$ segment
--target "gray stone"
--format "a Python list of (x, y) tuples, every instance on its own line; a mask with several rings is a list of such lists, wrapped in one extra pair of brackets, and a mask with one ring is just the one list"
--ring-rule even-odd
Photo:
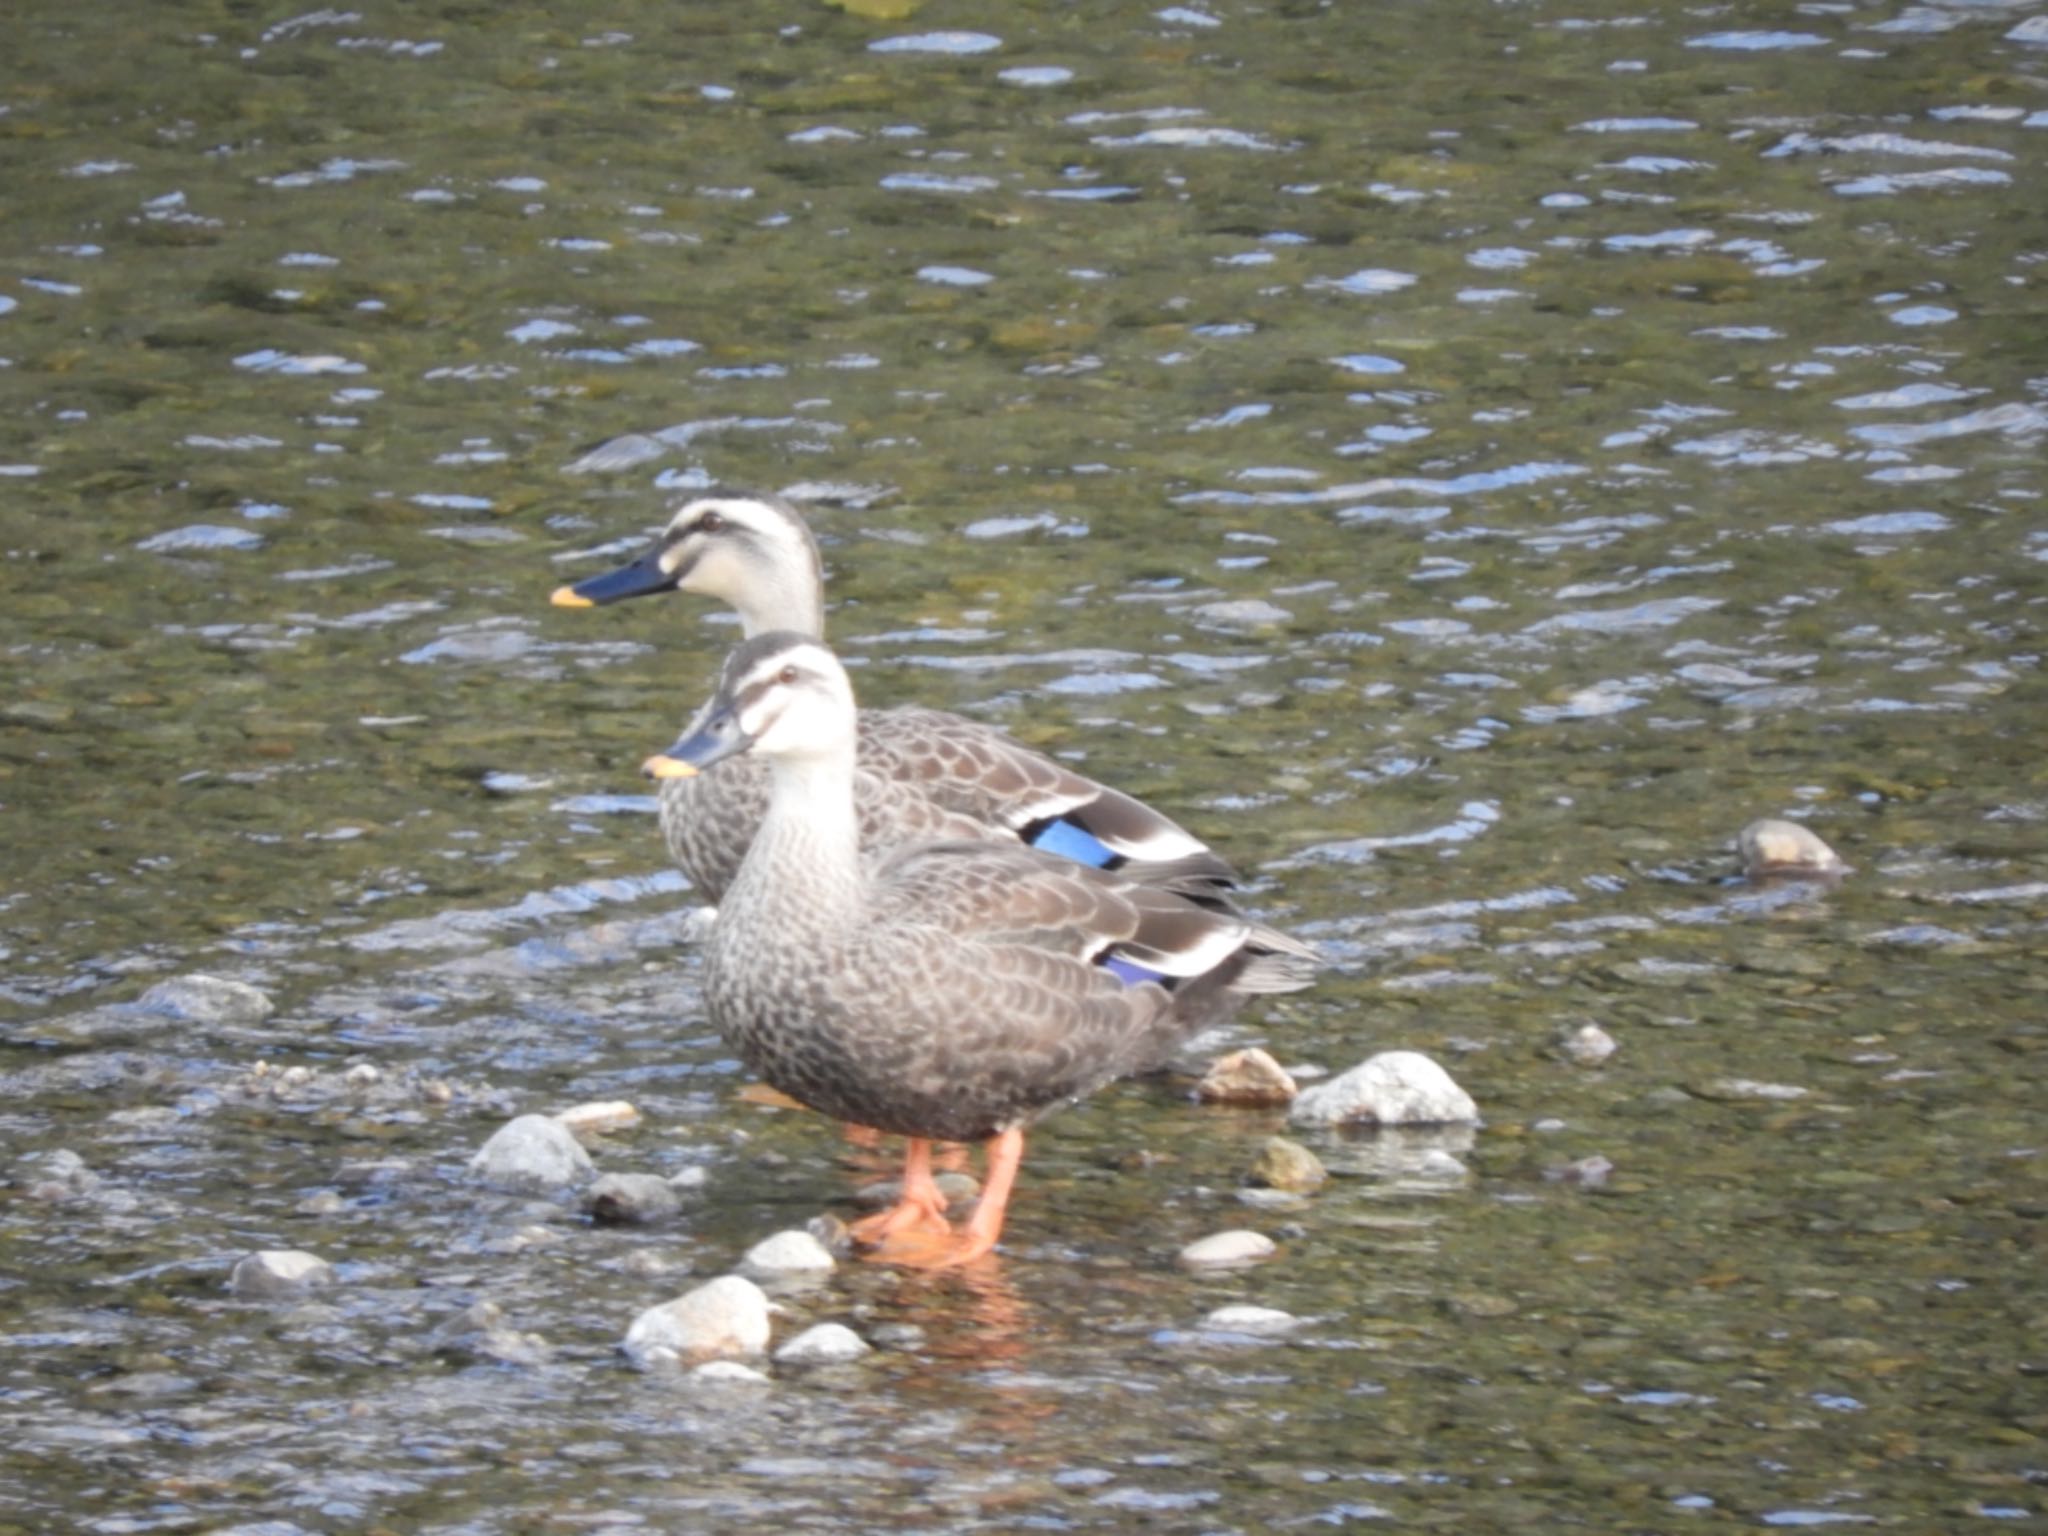
[(857, 1359), (871, 1352), (871, 1347), (851, 1329), (837, 1322), (828, 1322), (815, 1325), (792, 1338), (775, 1351), (775, 1361), (786, 1364), (816, 1364), (841, 1363)]
[(1226, 1054), (1211, 1064), (1196, 1087), (1197, 1096), (1206, 1102), (1253, 1107), (1277, 1106), (1290, 1103), (1299, 1092), (1296, 1082), (1268, 1052), (1254, 1047)]
[(296, 1250), (268, 1250), (250, 1254), (238, 1261), (230, 1275), (229, 1287), (236, 1295), (258, 1299), (297, 1296), (311, 1289), (332, 1284), (335, 1278), (332, 1266), (316, 1255)]
[(748, 1386), (766, 1386), (772, 1384), (771, 1378), (759, 1370), (736, 1361), (722, 1359), (705, 1362), (696, 1366), (688, 1373), (691, 1379), (709, 1383)]
[(1269, 1257), (1277, 1251), (1275, 1243), (1263, 1234), (1245, 1229), (1232, 1229), (1200, 1239), (1184, 1248), (1179, 1255), (1179, 1263), (1191, 1268), (1217, 1268), (1249, 1264)]
[(792, 1229), (779, 1232), (755, 1244), (744, 1257), (742, 1267), (750, 1273), (766, 1276), (784, 1276), (794, 1274), (817, 1274), (831, 1271), (835, 1266), (835, 1260), (824, 1244), (809, 1231)]
[(31, 1160), (32, 1172), (24, 1191), (28, 1198), (49, 1202), (60, 1202), (83, 1198), (93, 1193), (100, 1183), (100, 1178), (86, 1166), (80, 1155), (67, 1149), (58, 1149)]
[(469, 1172), (487, 1185), (520, 1193), (548, 1193), (577, 1183), (594, 1173), (594, 1165), (574, 1136), (551, 1117), (534, 1114), (517, 1117), (495, 1133), (471, 1159)]
[(770, 1337), (769, 1299), (754, 1282), (735, 1274), (716, 1278), (671, 1301), (644, 1311), (631, 1325), (621, 1345), (632, 1364), (643, 1370), (709, 1360), (759, 1357), (765, 1351)]
[(1355, 1068), (1303, 1091), (1291, 1107), (1290, 1118), (1298, 1123), (1316, 1125), (1359, 1124), (1390, 1126), (1421, 1124), (1464, 1124), (1477, 1122), (1479, 1112), (1470, 1096), (1431, 1058), (1414, 1051), (1390, 1051), (1377, 1054)]
[(1746, 874), (1752, 879), (1791, 877), (1835, 879), (1852, 870), (1825, 841), (1801, 824), (1777, 819), (1760, 819), (1744, 827), (1736, 839)]
[(680, 1196), (667, 1180), (652, 1174), (613, 1173), (600, 1177), (583, 1192), (584, 1207), (597, 1222), (623, 1225), (653, 1223), (674, 1215), (681, 1208)]
[(148, 989), (137, 1002), (137, 1008), (184, 1022), (217, 1025), (248, 1025), (262, 1022), (277, 1010), (270, 996), (250, 984), (202, 974), (192, 974), (166, 980)]

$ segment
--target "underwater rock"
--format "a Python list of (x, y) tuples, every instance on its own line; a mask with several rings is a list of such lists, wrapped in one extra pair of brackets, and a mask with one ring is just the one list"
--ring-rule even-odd
[(1829, 845), (1803, 825), (1779, 819), (1759, 819), (1742, 828), (1737, 840), (1746, 875), (1753, 880), (1790, 877), (1836, 879), (1852, 870)]
[(246, 983), (195, 973), (166, 980), (148, 989), (137, 1001), (135, 1007), (184, 1022), (210, 1025), (257, 1024), (275, 1014), (277, 1004), (261, 990)]
[(681, 1207), (680, 1197), (669, 1181), (652, 1174), (614, 1173), (599, 1177), (583, 1194), (584, 1208), (596, 1222), (621, 1225), (650, 1224), (674, 1215)]
[(1610, 1160), (1597, 1153), (1565, 1163), (1544, 1168), (1543, 1177), (1547, 1182), (1568, 1183), (1587, 1188), (1601, 1188), (1607, 1184), (1614, 1166)]
[(1564, 1053), (1573, 1061), (1582, 1065), (1590, 1066), (1602, 1064), (1618, 1050), (1618, 1045), (1611, 1035), (1598, 1025), (1589, 1023), (1582, 1026), (1567, 1037), (1563, 1044)]
[(427, 1342), (438, 1353), (455, 1358), (496, 1364), (535, 1365), (546, 1363), (552, 1353), (551, 1346), (540, 1335), (518, 1331), (506, 1326), (502, 1308), (490, 1300), (480, 1300), (434, 1329)]
[(789, 1340), (775, 1351), (774, 1358), (780, 1364), (820, 1364), (841, 1363), (859, 1358), (871, 1352), (871, 1347), (849, 1327), (835, 1321), (815, 1325)]
[(757, 1386), (772, 1385), (772, 1379), (763, 1372), (734, 1360), (719, 1359), (699, 1364), (688, 1373), (692, 1379), (712, 1383)]
[[(956, 1210), (979, 1197), (981, 1185), (972, 1174), (955, 1170), (947, 1170), (936, 1174), (933, 1179), (939, 1190), (946, 1198), (949, 1209)], [(895, 1205), (901, 1198), (903, 1185), (901, 1179), (887, 1179), (866, 1184), (857, 1189), (854, 1196), (855, 1201), (864, 1207), (877, 1209)]]
[(1431, 1058), (1414, 1051), (1384, 1051), (1334, 1078), (1303, 1091), (1292, 1106), (1290, 1118), (1297, 1123), (1316, 1125), (1358, 1124), (1390, 1126), (1476, 1123), (1479, 1114), (1472, 1098)]
[(1246, 1229), (1233, 1229), (1209, 1235), (1186, 1246), (1178, 1256), (1180, 1264), (1192, 1268), (1215, 1268), (1249, 1264), (1269, 1257), (1277, 1251), (1277, 1244), (1263, 1234)]
[(1269, 1053), (1256, 1046), (1220, 1057), (1210, 1065), (1197, 1086), (1196, 1095), (1204, 1102), (1250, 1107), (1279, 1106), (1292, 1102), (1300, 1091), (1294, 1080)]
[(229, 1287), (236, 1295), (253, 1298), (271, 1298), (297, 1295), (307, 1290), (332, 1284), (335, 1278), (332, 1266), (314, 1254), (295, 1250), (269, 1250), (249, 1254), (236, 1263), (229, 1279)]
[(755, 1283), (738, 1275), (724, 1275), (640, 1314), (630, 1327), (620, 1347), (634, 1365), (642, 1370), (714, 1359), (752, 1358), (764, 1354), (770, 1337), (769, 1300)]
[(772, 1275), (814, 1274), (830, 1271), (835, 1267), (835, 1259), (818, 1237), (806, 1230), (791, 1229), (776, 1233), (754, 1245), (745, 1255), (741, 1266), (749, 1272), (765, 1276)]
[(1232, 1304), (1215, 1309), (1202, 1320), (1202, 1328), (1207, 1331), (1263, 1336), (1281, 1335), (1301, 1325), (1302, 1320), (1283, 1310), (1247, 1304)]
[(1271, 1189), (1300, 1193), (1320, 1187), (1329, 1177), (1327, 1170), (1313, 1152), (1294, 1141), (1276, 1135), (1264, 1143), (1250, 1171), (1250, 1177), (1256, 1183)]
[(469, 1162), (469, 1173), (490, 1186), (519, 1193), (548, 1193), (575, 1184), (595, 1172), (593, 1163), (572, 1134), (552, 1118), (534, 1113), (517, 1117), (494, 1133)]
[(100, 1183), (100, 1178), (86, 1166), (80, 1155), (67, 1149), (58, 1149), (33, 1160), (33, 1171), (24, 1191), (27, 1198), (54, 1203), (82, 1198), (93, 1193)]
[(551, 1117), (584, 1144), (592, 1139), (637, 1127), (643, 1118), (635, 1106), (625, 1101), (579, 1103)]

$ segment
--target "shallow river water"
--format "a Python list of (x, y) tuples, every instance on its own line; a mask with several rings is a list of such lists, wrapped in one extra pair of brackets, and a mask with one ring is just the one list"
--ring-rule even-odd
[[(1365, 1525), (1466, 1531), (1870, 1525), (1909, 1532), (2032, 1526), (2048, 1506), (2048, 1158), (2042, 646), (2048, 606), (2048, 8), (2024, 3), (991, 5), (973, 0), (332, 8), (27, 1), (0, 28), (0, 1480), (0, 1532), (1261, 1531)], [(1248, 1198), (1244, 1174), (1282, 1115), (1199, 1107), (1176, 1076), (1120, 1085), (1039, 1131), (997, 1263), (939, 1279), (853, 1265), (782, 1299), (776, 1339), (838, 1319), (878, 1346), (865, 1360), (739, 1385), (629, 1369), (616, 1352), (628, 1322), (873, 1177), (820, 1119), (756, 1105), (701, 1010), (685, 883), (667, 865), (635, 767), (703, 697), (732, 624), (685, 597), (565, 613), (547, 593), (633, 552), (680, 494), (718, 482), (805, 495), (831, 565), (832, 633), (870, 702), (923, 701), (987, 719), (1173, 811), (1253, 876), (1252, 905), (1326, 954), (1323, 980), (1234, 1028), (1307, 1072), (1398, 1046), (1435, 1055), (1479, 1101), (1476, 1132), (1382, 1140), (1304, 1135), (1336, 1177), (1297, 1201)], [(466, 1160), (508, 1116), (614, 1098), (645, 1119), (594, 1149), (599, 1169), (687, 1176), (678, 1220), (626, 1230), (475, 1185)], [(1764, 815), (1802, 819), (1856, 867), (1834, 888), (1739, 884), (1732, 836)], [(297, 1302), (231, 1295), (229, 1269), (259, 1248), (316, 1252), (338, 1282)], [(226, 1017), (133, 1006), (148, 987), (195, 972), (259, 986), (277, 1011)], [(1281, 1243), (1259, 1267), (1203, 1276), (1174, 1262), (1190, 1239), (1242, 1225)], [(1298, 1318), (1273, 1338), (1203, 1325), (1237, 1301)], [(486, 1300), (526, 1347), (478, 1352), (460, 1319)], [(1595, 1066), (1562, 1047), (1590, 1023), (1619, 1045)]]

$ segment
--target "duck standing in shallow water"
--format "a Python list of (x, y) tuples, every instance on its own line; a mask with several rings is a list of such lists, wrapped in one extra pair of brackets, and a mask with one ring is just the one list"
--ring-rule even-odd
[[(995, 1246), (1032, 1120), (1125, 1074), (1158, 1065), (1203, 1017), (1245, 995), (1297, 990), (1311, 981), (1316, 957), (1306, 945), (1229, 910), (1017, 844), (975, 840), (911, 841), (862, 856), (855, 698), (843, 667), (821, 643), (805, 635), (773, 632), (746, 640), (727, 660), (716, 695), (671, 748), (646, 762), (649, 776), (673, 782), (748, 753), (769, 765), (770, 793), (762, 826), (724, 897), (708, 946), (704, 991), (714, 1025), (771, 1086), (830, 1116), (910, 1137), (902, 1201), (853, 1229), (882, 1259), (925, 1267), (966, 1264)], [(975, 1213), (955, 1232), (929, 1168), (932, 1140), (989, 1142), (987, 1178)]]
[[(861, 846), (879, 848), (911, 839), (968, 838), (1029, 845), (1199, 897), (1220, 899), (1236, 882), (1228, 865), (1202, 842), (1153, 808), (1020, 745), (992, 727), (933, 709), (903, 707), (859, 712), (856, 745)], [(781, 630), (821, 639), (824, 619), (822, 566), (816, 543), (802, 517), (786, 499), (764, 494), (717, 490), (684, 501), (654, 545), (626, 566), (554, 591), (556, 606), (585, 607), (678, 590), (720, 598), (736, 610), (747, 638)], [(740, 757), (700, 776), (666, 781), (659, 794), (661, 824), (672, 856), (706, 900), (718, 904), (736, 875), (769, 801), (769, 774), (762, 761)]]

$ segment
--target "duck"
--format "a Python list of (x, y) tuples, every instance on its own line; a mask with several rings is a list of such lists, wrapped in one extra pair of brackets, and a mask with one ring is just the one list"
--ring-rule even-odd
[[(708, 936), (702, 988), (711, 1021), (739, 1056), (774, 1089), (827, 1116), (908, 1139), (901, 1195), (895, 1206), (853, 1224), (852, 1236), (873, 1257), (922, 1269), (968, 1265), (996, 1248), (1024, 1153), (1026, 1132), (1040, 1117), (1124, 1075), (1157, 1067), (1204, 1020), (1254, 995), (1290, 992), (1311, 984), (1318, 957), (1308, 945), (1235, 910), (1013, 840), (913, 837), (879, 849), (867, 843), (861, 807), (861, 720), (846, 669), (818, 638), (775, 630), (745, 640), (726, 658), (716, 692), (675, 743), (642, 764), (649, 779), (685, 783), (731, 761), (760, 761), (768, 770), (767, 809)], [(986, 1178), (973, 1214), (954, 1228), (930, 1167), (938, 1141), (986, 1144)]]
[[(1117, 870), (1199, 899), (1223, 902), (1238, 883), (1231, 866), (1207, 844), (1151, 806), (1016, 742), (993, 726), (927, 707), (862, 709), (856, 733), (857, 804), (864, 846), (883, 846), (915, 839), (977, 839), (1033, 846), (1094, 867)], [(743, 637), (789, 631), (822, 640), (825, 626), (823, 566), (816, 539), (794, 504), (772, 493), (719, 489), (692, 496), (677, 506), (655, 543), (622, 567), (554, 590), (553, 605), (579, 609), (678, 590), (723, 600), (737, 613)], [(763, 760), (741, 756), (693, 777), (669, 779), (658, 788), (659, 822), (671, 856), (696, 889), (715, 907), (737, 874), (768, 805), (770, 776)]]

